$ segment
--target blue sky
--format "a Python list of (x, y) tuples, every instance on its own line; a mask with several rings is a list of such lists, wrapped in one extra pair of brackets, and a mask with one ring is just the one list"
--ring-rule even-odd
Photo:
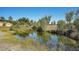
[(63, 19), (64, 21), (65, 17), (65, 13), (69, 12), (70, 11), (74, 11), (78, 9), (79, 9), (78, 7), (0, 7), (0, 16), (2, 16), (6, 18), (8, 18), (8, 16), (12, 16), (14, 19), (15, 20), (16, 20), (21, 17), (27, 17), (33, 20), (37, 20), (36, 21), (43, 17), (43, 16), (50, 15), (52, 16), (51, 21), (57, 20), (56, 21)]

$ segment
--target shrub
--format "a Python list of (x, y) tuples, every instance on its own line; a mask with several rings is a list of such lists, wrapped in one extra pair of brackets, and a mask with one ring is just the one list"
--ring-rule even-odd
[(14, 30), (16, 34), (18, 34), (22, 36), (26, 36), (27, 35), (31, 32), (32, 32), (32, 28), (30, 26), (22, 25), (17, 25), (13, 27), (13, 31)]
[(43, 32), (43, 31), (42, 27), (38, 27), (37, 30), (37, 32)]

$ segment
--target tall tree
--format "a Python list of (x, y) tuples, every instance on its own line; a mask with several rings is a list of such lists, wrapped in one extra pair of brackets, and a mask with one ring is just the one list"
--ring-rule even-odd
[(1, 16), (0, 19), (0, 21), (5, 21), (5, 18)]
[(19, 25), (20, 24), (29, 24), (29, 19), (24, 17), (20, 18), (18, 20)]
[(79, 31), (79, 8), (75, 13), (75, 17), (74, 24)]
[(65, 14), (67, 15), (65, 16), (67, 23), (69, 27), (67, 28), (71, 28), (70, 25), (71, 27), (71, 22), (73, 19), (74, 13), (75, 12), (71, 11)]
[(74, 20), (74, 24), (79, 31), (79, 18), (78, 18)]
[(13, 22), (13, 17), (11, 16), (9, 16), (8, 19), (9, 22)]
[(40, 19), (39, 20), (37, 23), (39, 27), (41, 27), (44, 31), (46, 27), (49, 23), (51, 19), (51, 16), (46, 16)]
[(71, 23), (72, 19), (73, 19), (74, 13), (72, 10), (70, 13), (69, 11), (66, 15), (66, 17), (65, 17), (67, 22), (70, 23)]
[(52, 25), (56, 25), (56, 22), (54, 21), (51, 22)]
[(78, 9), (75, 14), (77, 16), (79, 16), (79, 9)]
[(65, 28), (66, 24), (64, 20), (59, 20), (57, 23), (58, 30), (63, 30)]
[(45, 16), (43, 19), (47, 21), (49, 23), (51, 19), (51, 16)]

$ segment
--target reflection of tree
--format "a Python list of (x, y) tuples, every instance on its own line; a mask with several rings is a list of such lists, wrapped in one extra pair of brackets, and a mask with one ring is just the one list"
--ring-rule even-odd
[(66, 50), (66, 46), (71, 46), (68, 48), (73, 47), (76, 45), (76, 41), (66, 37), (62, 36), (58, 36), (58, 38), (59, 42), (58, 40), (57, 50)]
[(58, 42), (57, 47), (57, 51), (59, 50), (63, 51), (61, 50), (64, 50), (64, 37), (60, 36), (58, 36)]
[(41, 32), (43, 33), (38, 33), (38, 37), (41, 37), (44, 44), (45, 43), (46, 44), (50, 38), (50, 34), (46, 32)]

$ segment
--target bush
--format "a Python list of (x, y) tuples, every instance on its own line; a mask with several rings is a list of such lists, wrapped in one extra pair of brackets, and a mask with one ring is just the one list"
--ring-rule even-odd
[(43, 31), (42, 27), (38, 27), (37, 30), (37, 32), (43, 32)]
[(37, 30), (37, 27), (35, 26), (32, 27), (33, 30)]
[(18, 34), (22, 36), (25, 36), (32, 32), (32, 28), (30, 26), (22, 25), (17, 25), (13, 27), (13, 31), (14, 30), (16, 34)]

